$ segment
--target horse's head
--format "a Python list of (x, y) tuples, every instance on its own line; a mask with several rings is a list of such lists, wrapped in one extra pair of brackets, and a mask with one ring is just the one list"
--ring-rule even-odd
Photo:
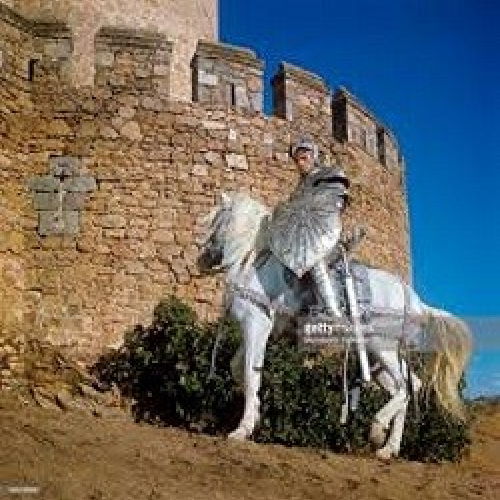
[(226, 270), (234, 266), (242, 263), (255, 248), (257, 237), (259, 233), (262, 219), (268, 214), (268, 209), (245, 193), (222, 193), (219, 203), (203, 221), (205, 228), (204, 235), (200, 243), (200, 254), (198, 260), (198, 265), (203, 272)]

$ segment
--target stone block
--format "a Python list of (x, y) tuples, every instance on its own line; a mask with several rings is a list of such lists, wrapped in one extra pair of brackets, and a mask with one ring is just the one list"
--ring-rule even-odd
[(72, 52), (72, 44), (70, 39), (58, 39), (56, 40), (49, 40), (45, 41), (43, 49), (44, 55), (53, 59), (66, 59), (70, 57)]
[(142, 139), (142, 135), (140, 127), (138, 123), (134, 121), (129, 121), (120, 129), (121, 135), (133, 141), (138, 141)]
[(218, 75), (211, 73), (209, 73), (199, 68), (198, 73), (198, 82), (200, 85), (213, 86), (217, 86), (219, 81), (218, 79)]
[(97, 190), (97, 184), (95, 178), (90, 176), (81, 176), (77, 177), (70, 178), (64, 181), (63, 186), (63, 190), (69, 193), (88, 193)]
[(56, 235), (73, 235), (78, 233), (79, 227), (79, 211), (41, 211), (39, 214), (39, 222), (38, 231), (41, 236)]
[(202, 127), (209, 130), (223, 130), (227, 128), (226, 124), (224, 122), (220, 122), (211, 120), (206, 120), (202, 121)]
[(168, 95), (170, 90), (170, 83), (168, 78), (164, 77), (160, 78), (156, 78), (153, 83), (154, 83), (154, 91), (161, 95), (164, 96)]
[(115, 139), (119, 137), (119, 134), (111, 127), (107, 126), (103, 126), (100, 130), (100, 134), (103, 138), (108, 139)]
[(152, 240), (153, 241), (161, 243), (170, 243), (174, 241), (174, 235), (172, 231), (168, 229), (167, 230), (161, 229), (163, 230), (159, 230), (153, 231), (153, 232), (151, 236)]
[(206, 165), (202, 164), (195, 164), (192, 169), (192, 174), (196, 176), (207, 176), (208, 174), (208, 169)]
[(55, 137), (71, 135), (72, 131), (68, 124), (65, 120), (61, 119), (54, 119), (47, 122), (45, 126), (45, 131), (48, 136), (55, 136)]
[(219, 165), (222, 161), (221, 155), (219, 153), (212, 151), (208, 151), (210, 152), (205, 153), (204, 157), (207, 162), (212, 165)]
[(217, 88), (215, 87), (203, 86), (198, 86), (197, 91), (197, 93), (195, 99), (197, 102), (206, 103), (212, 103), (213, 101), (212, 97), (214, 94), (213, 89)]
[(85, 202), (87, 198), (86, 193), (77, 193), (71, 192), (73, 193), (66, 193), (63, 199), (62, 206), (63, 210), (76, 211), (83, 210)]
[(134, 73), (137, 78), (144, 79), (149, 77), (150, 75), (151, 77), (151, 70), (147, 67), (139, 67), (135, 69)]
[(263, 96), (262, 92), (251, 92), (250, 95), (251, 109), (257, 112), (262, 112), (263, 108)]
[(31, 190), (39, 192), (55, 192), (59, 190), (60, 184), (59, 180), (51, 175), (46, 175), (42, 176), (38, 176), (30, 178), (28, 182), (28, 186)]
[(263, 136), (263, 144), (267, 146), (269, 146), (273, 145), (274, 142), (273, 137), (270, 133), (265, 133)]
[(64, 229), (64, 234), (72, 235), (77, 234), (79, 230), (80, 214), (78, 211), (71, 211), (63, 211)]
[(247, 159), (245, 155), (231, 153), (226, 155), (226, 162), (228, 167), (235, 170), (248, 170), (248, 164)]
[(250, 92), (252, 92), (261, 93), (263, 87), (261, 75), (259, 73), (259, 77), (252, 76), (247, 79), (247, 87)]
[(79, 168), (80, 168), (81, 160), (78, 158), (66, 156), (62, 156), (58, 157), (51, 157), (49, 160), (49, 173), (55, 177), (71, 177), (77, 175)]
[(46, 211), (54, 211), (58, 210), (60, 203), (60, 198), (59, 193), (55, 192), (35, 192), (33, 198), (33, 204), (35, 210)]
[(112, 67), (115, 61), (115, 57), (114, 53), (105, 51), (99, 51), (96, 55), (96, 59), (95, 61), (97, 66), (110, 67)]
[(117, 229), (126, 227), (127, 222), (126, 218), (120, 215), (110, 214), (103, 216), (101, 224), (103, 228), (110, 229)]
[(137, 111), (132, 107), (128, 106), (121, 106), (118, 111), (119, 116), (125, 119), (132, 119)]
[(250, 104), (248, 97), (246, 88), (243, 86), (236, 86), (234, 90), (235, 104), (238, 107), (247, 108), (251, 105)]
[(198, 70), (201, 70), (205, 72), (213, 73), (214, 71), (215, 65), (215, 61), (211, 59), (200, 58), (196, 58), (196, 66)]
[(116, 116), (112, 118), (111, 123), (111, 124), (116, 130), (120, 130), (124, 124), (125, 123), (125, 119), (122, 117), (120, 116)]
[(162, 64), (155, 64), (153, 68), (153, 74), (156, 76), (165, 76), (169, 75), (170, 71), (170, 67), (168, 65)]
[(125, 266), (127, 274), (134, 275), (140, 275), (145, 273), (146, 271), (145, 265), (141, 262), (136, 262), (130, 261), (132, 262), (127, 262)]
[(149, 110), (153, 110), (158, 111), (164, 108), (164, 105), (160, 99), (156, 97), (146, 96), (141, 100), (141, 104), (144, 109)]

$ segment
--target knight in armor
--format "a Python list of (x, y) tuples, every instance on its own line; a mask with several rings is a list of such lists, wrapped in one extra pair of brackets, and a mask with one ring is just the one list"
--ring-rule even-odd
[(301, 139), (292, 148), (291, 155), (300, 172), (300, 182), (288, 200), (276, 208), (270, 223), (270, 249), (279, 260), (300, 278), (308, 271), (316, 286), (316, 290), (327, 312), (332, 315), (338, 317), (342, 315), (338, 304), (336, 292), (328, 273), (328, 258), (339, 240), (342, 227), (340, 217), (348, 201), (348, 193), (349, 181), (342, 169), (338, 167), (324, 167), (317, 162), (316, 148), (313, 142), (307, 139)]

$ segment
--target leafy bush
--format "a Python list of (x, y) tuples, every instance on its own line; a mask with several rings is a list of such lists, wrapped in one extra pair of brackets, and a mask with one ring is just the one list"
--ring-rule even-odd
[[(225, 318), (216, 323), (201, 326), (191, 309), (173, 296), (156, 306), (152, 324), (146, 327), (138, 326), (127, 334), (122, 348), (102, 357), (93, 368), (104, 384), (117, 384), (124, 396), (134, 399), (133, 411), (136, 419), (160, 425), (169, 425), (212, 434), (226, 433), (237, 425), (242, 411), (242, 396), (230, 372), (230, 362), (240, 342), (240, 334), (237, 324)], [(368, 434), (373, 415), (388, 400), (385, 392), (374, 389), (363, 389), (358, 411), (351, 413), (346, 426), (339, 423), (343, 397), (342, 360), (333, 356), (311, 355), (298, 349), (291, 340), (282, 339), (268, 343), (261, 392), (261, 422), (254, 435), (255, 441), (278, 443), (286, 445), (314, 447), (335, 451), (363, 453), (370, 449)], [(434, 399), (430, 397), (428, 402), (419, 401), (421, 410), (418, 415), (409, 407), (401, 456), (411, 459), (427, 461), (458, 460), (465, 454), (470, 443), (468, 425), (452, 420), (438, 408)], [(222, 330), (224, 335), (217, 354), (216, 370), (213, 377), (209, 377), (212, 349), (216, 335)], [(349, 372), (351, 376), (357, 372), (355, 356), (351, 356)]]
[[(209, 433), (224, 432), (229, 422), (228, 413), (237, 397), (236, 385), (230, 374), (229, 363), (237, 348), (240, 334), (235, 324), (227, 320), (203, 326), (198, 323), (195, 313), (187, 306), (173, 296), (155, 307), (152, 324), (147, 327), (139, 325), (125, 335), (124, 345), (118, 350), (102, 356), (94, 367), (94, 371), (102, 382), (107, 385), (116, 384), (124, 396), (134, 400), (133, 411), (137, 421), (182, 427)], [(209, 378), (213, 340), (221, 327), (223, 329), (224, 341), (218, 350), (216, 374)]]

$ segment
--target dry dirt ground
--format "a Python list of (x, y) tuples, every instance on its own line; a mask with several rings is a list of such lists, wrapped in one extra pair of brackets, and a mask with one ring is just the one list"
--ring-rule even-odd
[[(315, 499), (425, 500), (438, 499), (500, 499), (500, 405), (484, 405), (475, 424), (474, 443), (470, 457), (460, 464), (433, 465), (400, 461), (384, 464), (370, 457), (352, 457), (284, 447), (231, 442), (204, 436), (195, 436), (176, 429), (160, 429), (134, 423), (126, 418), (98, 418), (76, 411), (68, 412), (46, 409), (21, 402), (12, 396), (0, 393), (0, 498), (47, 500), (152, 500)], [(30, 491), (12, 489), (19, 486), (35, 488)]]

